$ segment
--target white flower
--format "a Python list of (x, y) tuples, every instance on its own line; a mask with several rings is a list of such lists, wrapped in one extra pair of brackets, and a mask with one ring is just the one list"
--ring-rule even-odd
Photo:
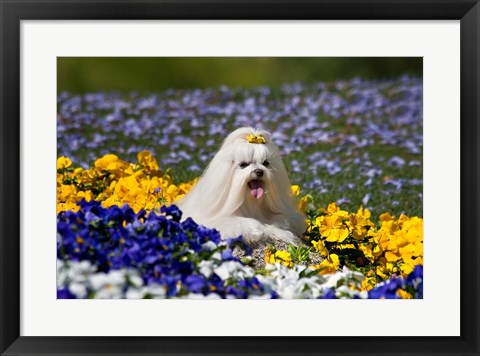
[(198, 293), (190, 293), (184, 298), (188, 299), (201, 300), (212, 300), (221, 299), (221, 298), (218, 294), (214, 293), (212, 293), (205, 295)]
[(220, 252), (216, 251), (218, 252), (216, 252), (212, 255), (210, 259), (213, 260), (221, 261), (222, 260), (222, 256)]
[(217, 245), (212, 241), (208, 241), (202, 245), (202, 249), (206, 249), (205, 250), (211, 251), (217, 248)]
[(153, 284), (148, 286), (144, 286), (140, 288), (130, 287), (127, 291), (125, 295), (126, 299), (142, 299), (148, 297), (155, 299), (164, 299), (166, 296), (166, 292), (165, 287), (157, 284)]
[(89, 276), (89, 284), (95, 294), (95, 298), (102, 299), (116, 299), (123, 298), (123, 290), (126, 284), (125, 271), (121, 270), (115, 270), (108, 273), (99, 273)]
[(143, 280), (140, 275), (138, 271), (130, 268), (130, 269), (125, 270), (125, 275), (129, 284), (130, 284), (134, 287), (139, 288), (142, 286), (143, 286)]
[(271, 272), (266, 276), (258, 276), (261, 283), (269, 287), (277, 292), (282, 299), (314, 298), (320, 295), (320, 291), (318, 289), (321, 279), (320, 275), (316, 275), (310, 278), (300, 277), (300, 274), (305, 271), (308, 267), (300, 265), (296, 265), (291, 269), (279, 263), (275, 263), (274, 265), (270, 265), (265, 268)]
[(57, 288), (61, 288), (65, 286), (67, 282), (68, 272), (68, 268), (65, 263), (61, 260), (57, 259), (57, 270), (56, 274), (57, 282)]
[(262, 295), (252, 295), (248, 296), (248, 299), (257, 300), (262, 300), (271, 299), (271, 295), (269, 294), (264, 294)]
[(210, 260), (202, 260), (198, 265), (200, 273), (204, 275), (204, 276), (208, 278), (213, 272), (214, 266), (214, 262)]
[(265, 276), (257, 276), (261, 283), (275, 291), (279, 294), (280, 298), (287, 299), (294, 299), (317, 298), (323, 295), (326, 289), (330, 289), (334, 290), (337, 297), (344, 297), (348, 296), (353, 297), (357, 296), (364, 299), (369, 294), (364, 292), (360, 292), (361, 282), (365, 277), (361, 273), (348, 270), (345, 266), (342, 271), (327, 275), (314, 274), (309, 277), (301, 277), (300, 274), (305, 273), (307, 269), (313, 271), (314, 270), (302, 265), (296, 265), (290, 269), (279, 263), (267, 265), (265, 269), (270, 272)]
[(125, 297), (128, 299), (143, 299), (147, 294), (147, 287), (137, 288), (130, 287), (126, 292)]
[(88, 261), (84, 260), (79, 262), (68, 262), (69, 268), (68, 275), (68, 279), (75, 282), (80, 283), (85, 283), (88, 279), (90, 275), (96, 272), (97, 267), (93, 265)]
[(223, 281), (230, 278), (239, 279), (243, 279), (254, 276), (254, 272), (252, 268), (244, 265), (236, 261), (226, 261), (219, 266), (214, 269), (214, 273), (218, 275)]
[(152, 284), (147, 287), (148, 291), (148, 295), (149, 293), (154, 299), (165, 298), (166, 296), (166, 288), (162, 285), (156, 284)]
[(368, 298), (368, 292), (362, 291), (364, 292), (361, 292), (357, 290), (353, 290), (344, 284), (343, 286), (338, 287), (335, 292), (335, 295), (340, 299), (353, 299), (354, 297), (358, 297), (364, 299)]
[(69, 290), (76, 298), (81, 299), (87, 298), (88, 294), (86, 285), (81, 283), (71, 282), (68, 287)]
[(77, 298), (88, 298), (87, 283), (90, 276), (98, 269), (88, 261), (83, 261), (79, 262), (75, 261), (71, 261), (65, 262), (57, 259), (57, 288), (61, 288), (68, 287), (68, 290)]

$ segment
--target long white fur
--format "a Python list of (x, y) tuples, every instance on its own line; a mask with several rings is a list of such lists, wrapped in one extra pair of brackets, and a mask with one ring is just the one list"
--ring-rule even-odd
[[(184, 218), (191, 217), (199, 224), (219, 230), (224, 239), (242, 235), (247, 242), (253, 243), (268, 237), (295, 244), (299, 241), (298, 237), (305, 231), (306, 227), (305, 217), (297, 210), (295, 200), (292, 195), (290, 181), (278, 149), (267, 131), (246, 127), (235, 130), (227, 137), (201, 177), (191, 190), (178, 204), (183, 213)], [(251, 193), (247, 184), (254, 175), (254, 169), (262, 169), (265, 173), (261, 179), (264, 187), (264, 195), (257, 200)], [(266, 144), (249, 143), (245, 138), (252, 134), (264, 136)], [(248, 162), (249, 166), (243, 169), (238, 165), (243, 162)], [(262, 164), (266, 161), (270, 163), (267, 168)]]

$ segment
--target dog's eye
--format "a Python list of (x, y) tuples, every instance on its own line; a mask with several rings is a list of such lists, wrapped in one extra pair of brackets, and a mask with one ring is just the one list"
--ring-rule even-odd
[(266, 168), (267, 167), (271, 164), (267, 161), (264, 161), (263, 164)]
[(250, 163), (244, 162), (243, 162), (239, 164), (240, 168), (244, 169), (245, 168), (250, 165), (248, 164)]

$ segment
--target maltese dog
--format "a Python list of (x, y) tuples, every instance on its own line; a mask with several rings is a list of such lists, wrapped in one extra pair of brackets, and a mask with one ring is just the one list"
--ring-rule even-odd
[(267, 238), (277, 239), (289, 243), (297, 244), (306, 227), (305, 217), (297, 210), (295, 200), (292, 194), (290, 181), (277, 147), (273, 142), (270, 133), (262, 130), (247, 127), (235, 130), (227, 137), (201, 177), (188, 194), (178, 203), (185, 217), (190, 217), (199, 224), (219, 230), (223, 239), (234, 237), (243, 236), (246, 242), (254, 243)]

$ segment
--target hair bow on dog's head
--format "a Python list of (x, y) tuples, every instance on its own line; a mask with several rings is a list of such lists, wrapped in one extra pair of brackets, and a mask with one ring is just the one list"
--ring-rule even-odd
[(246, 137), (246, 138), (249, 143), (260, 144), (265, 144), (266, 142), (265, 138), (263, 136), (259, 135), (250, 134), (250, 135)]

